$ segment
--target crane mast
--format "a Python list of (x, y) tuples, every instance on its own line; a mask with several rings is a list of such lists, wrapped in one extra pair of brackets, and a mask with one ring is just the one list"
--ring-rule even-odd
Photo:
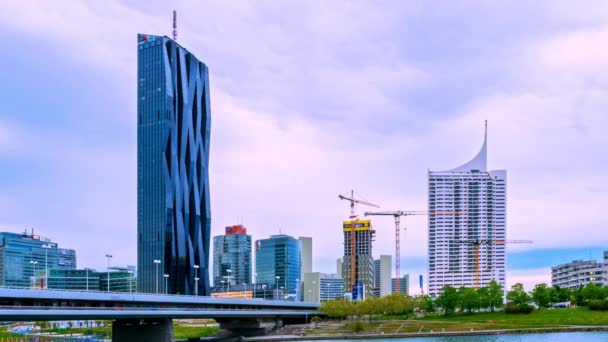
[[(356, 279), (357, 270), (355, 249), (356, 245), (356, 240), (355, 235), (356, 231), (354, 222), (351, 224), (349, 244), (350, 242), (350, 260), (349, 264), (350, 284), (349, 283), (351, 291), (356, 283), (355, 279)], [(355, 213), (355, 203), (359, 204), (379, 208), (379, 206), (375, 204), (361, 200), (355, 199), (354, 194), (354, 190), (351, 190), (351, 196), (349, 197), (340, 194), (338, 197), (341, 200), (346, 200), (350, 202), (350, 219), (354, 221), (358, 217)]]

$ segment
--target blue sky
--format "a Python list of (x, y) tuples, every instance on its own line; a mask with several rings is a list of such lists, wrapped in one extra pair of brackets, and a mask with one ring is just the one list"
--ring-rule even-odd
[[(210, 67), (212, 118), (211, 157), (212, 234), (220, 234), (225, 226), (243, 221), (256, 239), (278, 232), (314, 238), (314, 265), (320, 271), (332, 272), (342, 249), (340, 222), (348, 215), (348, 205), (336, 197), (352, 188), (385, 209), (425, 210), (427, 170), (443, 170), (458, 166), (474, 156), (482, 143), (484, 119), (489, 121), (488, 168), (508, 170), (508, 238), (533, 240), (534, 244), (509, 246), (508, 283), (550, 281), (549, 266), (576, 258), (598, 257), (608, 242), (606, 209), (608, 190), (608, 113), (608, 3), (594, 0), (582, 6), (570, 1), (499, 2), (477, 1), (288, 1), (229, 2), (225, 1), (5, 1), (0, 15), (0, 37), (3, 44), (0, 99), (0, 229), (18, 232), (30, 227), (66, 247), (77, 248), (79, 266), (104, 267), (105, 253), (113, 253), (117, 264), (136, 264), (136, 33), (171, 34), (171, 10), (178, 9), (179, 40)], [(403, 273), (425, 274), (426, 219), (417, 217), (406, 219), (408, 230), (402, 243)], [(375, 254), (393, 254), (393, 225), (390, 219), (377, 218)]]

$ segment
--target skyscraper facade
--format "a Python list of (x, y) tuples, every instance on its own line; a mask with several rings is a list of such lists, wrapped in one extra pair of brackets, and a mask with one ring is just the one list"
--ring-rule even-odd
[(226, 227), (224, 235), (214, 237), (213, 260), (213, 265), (214, 285), (218, 286), (223, 280), (233, 285), (251, 284), (252, 272), (252, 240), (251, 235), (247, 235), (246, 227), (240, 225)]
[(76, 250), (59, 248), (57, 243), (41, 238), (37, 235), (27, 233), (17, 234), (3, 231), (0, 235), (0, 286), (7, 287), (29, 287), (44, 288), (48, 286), (44, 282), (49, 278), (51, 270), (76, 270)]
[(375, 231), (371, 229), (371, 224), (370, 220), (343, 221), (344, 249), (344, 253), (342, 265), (342, 276), (344, 283), (344, 291), (352, 292), (352, 299), (364, 299), (364, 296), (371, 295), (374, 283), (374, 275), (372, 251), (372, 242), (375, 235)]
[(303, 279), (301, 273), (301, 242), (293, 237), (281, 234), (282, 235), (274, 235), (269, 238), (256, 241), (256, 270), (257, 276), (256, 283), (261, 284), (267, 284), (269, 288), (281, 289), (285, 293), (293, 294), (295, 295), (299, 288), (299, 284)]
[[(207, 66), (188, 51), (167, 37), (138, 34), (138, 92), (137, 105), (138, 141), (138, 290), (144, 292), (194, 294), (197, 285), (199, 295), (209, 295), (209, 253), (211, 216), (210, 212), (208, 175), (210, 126), (209, 76)], [(194, 281), (196, 271), (200, 281)], [(170, 275), (166, 283), (163, 274)]]
[(428, 246), (428, 291), (431, 296), (437, 296), (444, 285), (473, 287), (484, 286), (493, 280), (505, 286), (505, 277), (506, 261), (504, 244), (494, 244), (495, 240), (504, 240), (506, 236), (506, 170), (487, 171), (487, 125), (483, 145), (477, 156), (464, 165), (448, 171), (428, 171), (428, 211), (437, 215), (429, 215), (428, 222), (429, 229)]
[(301, 244), (301, 253), (302, 267), (301, 274), (310, 273), (312, 272), (312, 237), (299, 237)]
[(381, 297), (392, 294), (391, 285), (391, 255), (381, 255), (379, 259), (374, 260), (374, 282), (373, 293), (375, 297)]

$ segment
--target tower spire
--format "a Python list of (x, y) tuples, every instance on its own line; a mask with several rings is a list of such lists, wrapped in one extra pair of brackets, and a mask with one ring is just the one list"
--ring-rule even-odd
[(177, 41), (177, 17), (176, 10), (173, 10), (173, 40), (176, 41)]

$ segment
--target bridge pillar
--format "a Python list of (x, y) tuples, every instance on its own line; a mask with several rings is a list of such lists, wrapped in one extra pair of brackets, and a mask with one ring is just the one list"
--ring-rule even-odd
[(160, 319), (119, 319), (114, 321), (112, 327), (112, 342), (136, 342), (143, 341), (173, 342), (173, 324), (171, 319), (158, 318)]
[(220, 325), (221, 329), (229, 331), (234, 336), (259, 336), (267, 334), (271, 331), (283, 327), (283, 322), (281, 318), (222, 318), (220, 319), (215, 319)]

